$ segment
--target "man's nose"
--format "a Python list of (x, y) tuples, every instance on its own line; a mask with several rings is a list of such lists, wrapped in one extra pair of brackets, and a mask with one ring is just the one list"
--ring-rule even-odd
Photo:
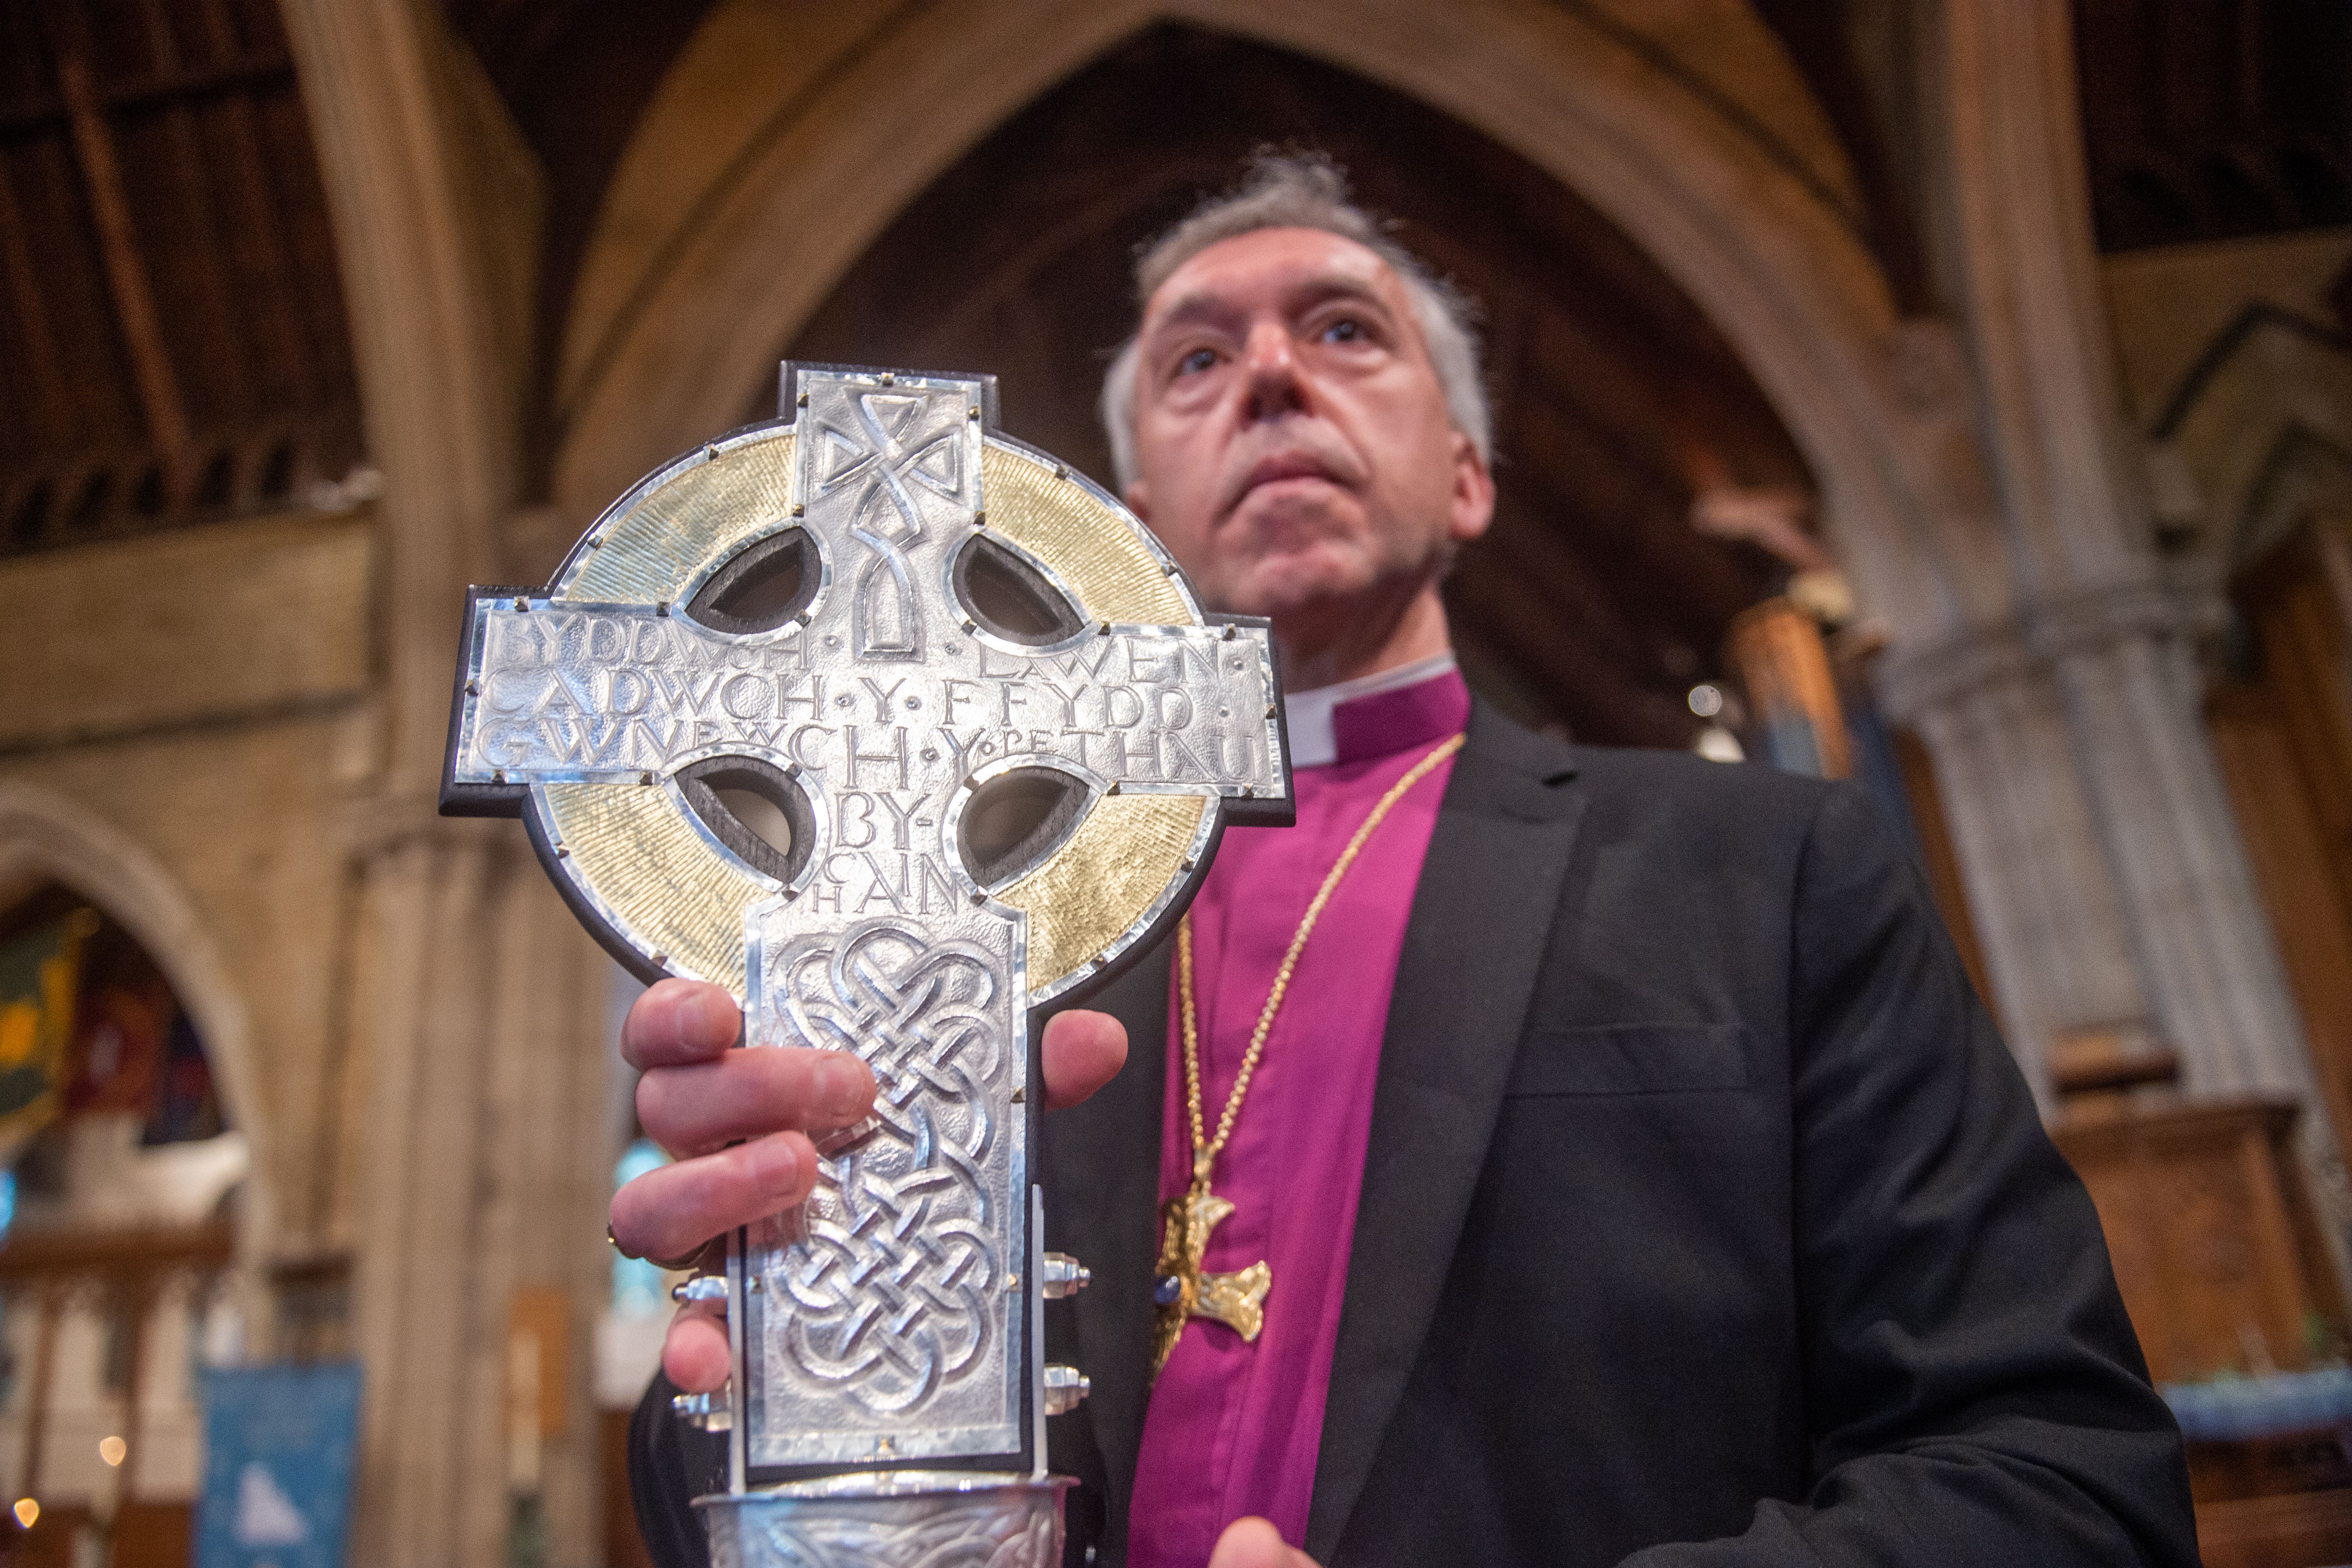
[(1253, 422), (1302, 411), (1306, 405), (1306, 390), (1289, 331), (1277, 323), (1263, 322), (1253, 328), (1244, 344), (1244, 367), (1246, 375), (1244, 417)]

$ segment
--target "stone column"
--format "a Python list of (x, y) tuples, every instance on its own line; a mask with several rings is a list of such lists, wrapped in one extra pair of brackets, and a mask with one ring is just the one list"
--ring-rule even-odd
[(359, 885), (339, 1222), (355, 1254), (353, 1333), (368, 1377), (352, 1560), (384, 1568), (489, 1568), (503, 1561), (508, 1512), (505, 1408), (507, 1313), (519, 1286), (556, 1287), (572, 1298), (568, 1421), (541, 1462), (552, 1564), (584, 1568), (599, 1560), (599, 1459), (587, 1370), (601, 1281), (604, 1170), (611, 1155), (603, 1111), (605, 962), (575, 926), (509, 823), (445, 823), (434, 816), (465, 584), (497, 579), (499, 526), (515, 497), (519, 385), (541, 180), (535, 163), (433, 0), (280, 0), (334, 223), (373, 460), (383, 471), (378, 766), (350, 802), (348, 839)]
[[(2049, 1045), (2068, 1028), (2142, 1020), (2182, 1053), (2184, 1087), (2193, 1093), (2282, 1092), (2319, 1105), (2294, 1012), (2198, 714), (2200, 677), (2182, 614), (2160, 595), (2138, 590), (2078, 597), (1893, 661), (1884, 679), (1889, 711), (1919, 731), (1936, 763), (2000, 1008), (2021, 1058), (2043, 1092)], [(2315, 1117), (2315, 1152), (2330, 1142)]]
[(2074, 1024), (2144, 1019), (2183, 1056), (2185, 1086), (2197, 1093), (2269, 1089), (2305, 1099), (2312, 1147), (2326, 1169), (2332, 1143), (2293, 1005), (2200, 718), (2191, 619), (2159, 585), (2135, 437), (2123, 418), (2092, 243), (2067, 8), (1994, 0), (1939, 0), (1924, 16), (1921, 95), (1931, 146), (1923, 174), (1938, 280), (1962, 322), (2013, 588), (2010, 612), (1891, 658), (1885, 680), (1891, 710), (1920, 729), (1937, 766), (2004, 1009), (2035, 1068), (2056, 1031)]
[(427, 822), (364, 847), (353, 1030), (355, 1194), (355, 1344), (368, 1378), (354, 1560), (421, 1568), (503, 1563), (509, 1504), (505, 1388), (509, 1301), (519, 1288), (556, 1288), (570, 1300), (565, 1426), (542, 1453), (542, 1497), (551, 1565), (579, 1568), (600, 1561), (599, 1454), (591, 1383), (593, 1324), (608, 1290), (608, 1253), (601, 1236), (610, 1162), (604, 1060), (610, 963), (578, 928), (511, 824)]
[(2073, 1027), (2147, 1017), (2146, 999), (2132, 953), (2127, 922), (2078, 772), (2062, 697), (2055, 682), (2014, 637), (1987, 636), (1956, 640), (1925, 656), (1893, 660), (1882, 678), (1882, 699), (1891, 717), (1916, 730), (1928, 749), (1952, 831), (1993, 996), (2010, 1044), (2048, 1110), (2048, 1057), (2053, 1041)]

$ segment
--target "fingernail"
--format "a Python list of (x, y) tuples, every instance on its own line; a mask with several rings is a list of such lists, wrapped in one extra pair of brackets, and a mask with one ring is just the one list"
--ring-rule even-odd
[(745, 1146), (745, 1156), (752, 1179), (763, 1193), (782, 1198), (794, 1192), (798, 1183), (800, 1162), (796, 1151), (788, 1141), (781, 1137), (769, 1137)]
[(836, 1056), (817, 1063), (818, 1096), (823, 1109), (833, 1115), (847, 1116), (855, 1112), (864, 1101), (866, 1090), (866, 1074), (852, 1060)]
[(699, 1023), (698, 1033), (705, 1043), (730, 1044), (735, 1031), (728, 1004), (715, 991), (706, 989), (696, 992), (689, 1004), (697, 1011)]

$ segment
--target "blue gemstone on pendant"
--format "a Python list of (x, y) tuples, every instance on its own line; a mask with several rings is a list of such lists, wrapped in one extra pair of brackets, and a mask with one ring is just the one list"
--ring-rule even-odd
[(1154, 1300), (1156, 1304), (1163, 1307), (1175, 1304), (1181, 1296), (1181, 1280), (1178, 1276), (1171, 1274), (1159, 1277), (1155, 1284)]

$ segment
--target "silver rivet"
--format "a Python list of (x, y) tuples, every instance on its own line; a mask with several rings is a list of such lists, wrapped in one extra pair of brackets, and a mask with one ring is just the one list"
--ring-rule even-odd
[(791, 515), (795, 518), (804, 517), (804, 505), (796, 503), (793, 506)]
[(809, 396), (807, 393), (802, 391), (796, 398), (796, 406), (805, 408), (809, 404)]
[(1264, 716), (1270, 721), (1277, 716), (1277, 709), (1274, 704), (1268, 704)]
[(975, 510), (972, 515), (971, 525), (975, 528), (986, 528), (986, 513), (984, 510)]
[(1017, 1104), (1025, 1103), (1025, 1089), (1017, 1088), (1013, 1091), (1012, 1102)]
[(668, 601), (661, 601), (656, 603), (656, 616), (667, 616), (670, 613), (670, 605)]
[(967, 415), (968, 418), (976, 420), (982, 416), (982, 408), (977, 405), (972, 405), (968, 407)]
[(714, 460), (719, 453), (715, 444), (707, 444), (703, 449), (706, 460)]
[(641, 785), (652, 785), (655, 782), (655, 775), (651, 771), (640, 772), (639, 782)]
[(506, 771), (502, 769), (498, 769), (493, 771), (492, 779), (493, 784), (504, 784), (508, 782)]
[(970, 619), (966, 619), (961, 622), (961, 629), (967, 634), (971, 634), (977, 630), (976, 623)]
[(555, 855), (560, 859), (568, 858), (571, 854), (568, 847), (558, 845), (555, 849)]
[(983, 906), (986, 901), (986, 893), (976, 890), (971, 896), (971, 902), (976, 906)]
[(513, 609), (520, 612), (527, 612), (530, 608), (530, 600), (524, 596), (517, 595), (512, 602)]
[(1058, 479), (1065, 479), (1068, 478), (1068, 470), (1066, 464), (1056, 462), (1055, 469), (1055, 477)]
[(1167, 575), (1173, 577), (1179, 574), (1180, 568), (1175, 563), (1171, 562), (1165, 564), (1164, 570)]
[(1098, 623), (1098, 635), (1106, 637), (1111, 635), (1112, 628), (1110, 623), (1106, 620)]
[(885, 371), (881, 374), (880, 380), (882, 385), (890, 386), (895, 384), (895, 376), (893, 372)]
[(658, 952), (653, 955), (652, 962), (656, 968), (666, 968), (668, 961), (668, 955), (665, 952)]
[(469, 679), (466, 683), (465, 691), (469, 696), (479, 696), (479, 681)]
[(1121, 787), (1118, 782), (1113, 781), (1107, 785), (1105, 792), (1106, 795), (1116, 795), (1120, 794)]
[(601, 548), (604, 542), (601, 534), (591, 534), (585, 542), (589, 548), (593, 549)]
[(1235, 639), (1237, 633), (1237, 628), (1230, 624), (1223, 627), (1223, 640), (1231, 641)]

